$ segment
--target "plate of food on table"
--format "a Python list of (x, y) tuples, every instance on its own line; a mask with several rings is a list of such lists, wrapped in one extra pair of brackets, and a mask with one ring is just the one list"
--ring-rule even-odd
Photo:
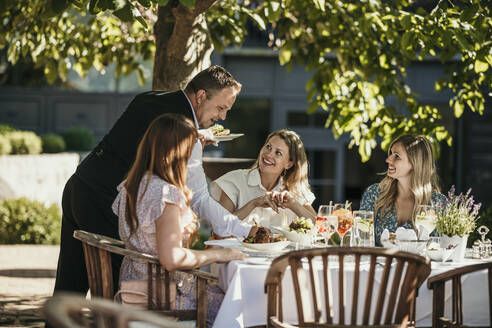
[(314, 224), (309, 218), (299, 217), (294, 220), (289, 224), (287, 228), (275, 226), (271, 228), (275, 230), (280, 232), (286, 236), (288, 240), (293, 242), (297, 242), (308, 245), (310, 244), (313, 237), (314, 231)]
[(277, 252), (282, 250), (291, 243), (285, 237), (269, 232), (265, 227), (259, 227), (257, 232), (255, 236), (245, 238), (241, 241), (241, 245), (246, 248), (251, 249), (258, 251), (273, 252)]

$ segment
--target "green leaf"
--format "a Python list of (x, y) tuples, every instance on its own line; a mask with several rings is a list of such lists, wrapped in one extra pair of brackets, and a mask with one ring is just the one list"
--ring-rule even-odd
[(151, 5), (151, 0), (138, 0), (138, 4), (139, 3), (145, 8), (149, 8)]
[(318, 108), (319, 107), (317, 102), (314, 102), (310, 103), (310, 104), (307, 109), (307, 113), (310, 114), (315, 113)]
[(265, 30), (266, 29), (266, 25), (265, 22), (261, 16), (256, 13), (251, 13), (253, 14), (249, 14), (249, 17), (259, 26), (261, 30)]
[(158, 0), (158, 5), (161, 6), (166, 6), (168, 4), (169, 0)]
[(292, 50), (285, 47), (283, 47), (280, 49), (279, 56), (280, 65), (284, 65), (290, 61), (292, 54)]
[(132, 8), (130, 4), (127, 4), (122, 8), (113, 12), (114, 15), (124, 22), (129, 22), (133, 20), (134, 18), (133, 11), (132, 13)]
[(481, 61), (477, 59), (474, 64), (474, 69), (476, 73), (486, 72), (488, 69), (488, 63)]
[(93, 15), (94, 15), (98, 14), (101, 10), (98, 6), (98, 4), (99, 0), (90, 0), (89, 5), (89, 12)]
[(454, 113), (455, 117), (460, 118), (463, 113), (464, 109), (464, 105), (460, 100), (456, 100), (454, 104)]
[(52, 0), (51, 3), (52, 10), (57, 14), (59, 14), (63, 11), (69, 6), (69, 2), (66, 0)]
[(54, 61), (50, 60), (51, 61), (48, 61), (45, 67), (44, 72), (48, 81), (50, 84), (54, 83), (57, 77), (57, 69), (55, 64)]
[(324, 12), (325, 10), (325, 0), (312, 0), (316, 8)]
[(195, 0), (179, 0), (180, 4), (181, 4), (186, 7), (190, 9), (193, 9), (195, 6)]
[(389, 66), (386, 60), (386, 56), (387, 55), (383, 54), (379, 56), (379, 63), (382, 68), (388, 69), (389, 67)]
[(140, 12), (137, 7), (135, 7), (132, 9), (132, 13), (136, 20), (147, 30), (148, 28), (147, 22), (145, 20), (142, 16)]
[(412, 32), (408, 31), (406, 31), (403, 35), (401, 41), (401, 45), (402, 49), (406, 50), (410, 48), (411, 48), (411, 44)]

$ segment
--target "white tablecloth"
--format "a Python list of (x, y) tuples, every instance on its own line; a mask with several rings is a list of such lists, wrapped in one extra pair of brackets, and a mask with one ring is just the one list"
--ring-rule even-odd
[[(233, 261), (225, 265), (218, 265), (219, 284), (226, 292), (224, 299), (214, 324), (213, 328), (232, 327), (245, 327), (266, 324), (266, 318), (267, 298), (264, 292), (264, 283), (269, 267), (268, 263), (253, 264), (242, 261)], [(488, 289), (487, 274), (485, 270), (465, 276), (462, 280), (464, 316), (465, 324), (473, 326), (489, 326), (488, 295)], [(430, 327), (432, 317), (432, 290), (427, 289), (427, 280), (419, 290), (417, 301), (416, 316), (416, 322), (418, 327)], [(297, 313), (290, 270), (285, 275), (283, 282), (284, 321), (297, 323)], [(458, 266), (475, 263), (476, 261), (465, 259), (464, 263), (440, 263), (432, 262), (432, 269), (431, 276), (447, 271)], [(449, 282), (446, 286), (446, 306), (445, 313), (451, 315), (451, 286)], [(345, 292), (346, 298), (346, 318), (349, 317), (352, 295), (350, 290)], [(346, 287), (352, 285), (350, 267), (345, 266)], [(381, 271), (377, 269), (374, 290), (377, 290)], [(337, 266), (331, 267), (332, 279), (336, 280)], [(335, 298), (338, 293), (338, 285), (333, 282), (332, 289)], [(361, 283), (366, 280), (362, 266)], [(359, 315), (361, 315), (363, 302), (359, 302)], [(334, 318), (337, 323), (338, 315), (335, 308)]]

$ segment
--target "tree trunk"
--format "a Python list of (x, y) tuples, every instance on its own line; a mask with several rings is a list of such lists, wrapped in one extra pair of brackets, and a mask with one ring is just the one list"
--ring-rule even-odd
[(197, 0), (195, 4), (195, 8), (191, 10), (180, 5), (174, 7), (169, 4), (163, 7), (158, 7), (158, 17), (154, 27), (154, 32), (156, 43), (156, 48), (154, 64), (152, 90), (159, 90), (172, 91), (183, 89), (191, 78), (197, 73), (210, 65), (210, 57), (213, 50), (213, 47), (207, 26), (204, 13), (216, 0)]

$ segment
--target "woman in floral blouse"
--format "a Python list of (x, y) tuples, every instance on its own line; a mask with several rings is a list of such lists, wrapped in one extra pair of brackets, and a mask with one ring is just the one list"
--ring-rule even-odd
[(395, 232), (398, 227), (413, 229), (417, 206), (437, 203), (445, 197), (440, 193), (432, 148), (428, 139), (423, 136), (415, 135), (403, 135), (394, 140), (390, 146), (386, 162), (388, 166), (385, 177), (381, 182), (369, 186), (362, 196), (360, 210), (375, 211), (375, 229), (376, 245), (381, 246), (380, 238), (383, 231), (387, 229), (391, 232)]
[[(187, 248), (197, 228), (197, 220), (190, 207), (191, 192), (185, 185), (188, 161), (198, 136), (197, 131), (192, 121), (179, 114), (164, 114), (155, 119), (150, 125), (139, 144), (136, 159), (126, 179), (118, 187), (119, 192), (113, 204), (113, 212), (119, 216), (119, 234), (126, 248), (158, 256), (160, 262), (167, 271), (194, 269), (215, 262), (227, 262), (231, 260), (244, 259), (247, 255), (233, 249), (212, 249), (200, 251)], [(141, 303), (146, 301), (130, 296), (143, 291), (140, 287), (147, 285), (147, 264), (125, 257), (122, 263), (120, 274), (120, 291), (123, 303)], [(176, 302), (177, 307), (181, 309), (190, 309), (195, 307), (195, 292), (192, 276), (185, 273), (172, 272), (173, 279), (179, 287)], [(223, 292), (216, 286), (207, 286), (207, 326), (211, 326), (223, 299)]]

